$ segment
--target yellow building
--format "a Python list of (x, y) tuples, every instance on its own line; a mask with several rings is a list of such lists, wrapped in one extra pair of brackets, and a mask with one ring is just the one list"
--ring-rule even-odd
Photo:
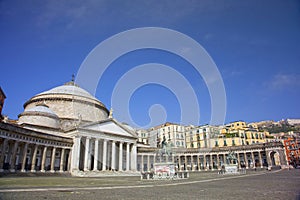
[(211, 141), (210, 143), (211, 138), (212, 138), (216, 137), (219, 133), (219, 129), (218, 127), (206, 125), (207, 126), (196, 126), (198, 127), (190, 126), (186, 127), (185, 133), (186, 141), (186, 147), (189, 148), (209, 148), (213, 147)]
[(236, 121), (238, 122), (233, 122), (222, 127), (210, 126), (200, 126), (196, 127), (192, 126), (186, 127), (186, 135), (185, 133), (186, 141), (186, 148), (206, 148), (234, 146), (248, 145), (260, 143), (264, 143), (267, 141), (266, 138), (268, 136), (268, 132), (263, 131), (259, 131), (256, 124), (248, 124), (243, 121)]
[[(226, 141), (225, 143), (223, 140), (223, 144), (226, 143), (228, 147), (229, 146), (248, 145), (258, 143), (265, 143), (266, 141), (266, 137), (269, 133), (265, 131), (259, 131), (258, 126), (254, 123), (246, 124), (246, 122), (242, 121), (237, 121), (226, 125), (226, 126), (221, 129), (219, 137)], [(220, 138), (219, 138), (218, 139), (218, 143), (220, 143)], [(218, 145), (221, 147), (222, 142)]]

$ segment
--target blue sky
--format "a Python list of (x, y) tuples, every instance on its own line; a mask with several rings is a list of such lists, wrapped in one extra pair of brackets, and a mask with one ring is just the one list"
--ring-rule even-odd
[[(270, 119), (277, 120), (284, 118), (299, 118), (300, 74), (300, 2), (291, 0), (283, 1), (184, 1), (96, 1), (92, 0), (78, 1), (23, 1), (11, 0), (9, 1), (0, 1), (0, 57), (1, 73), (0, 84), (7, 97), (4, 108), (3, 113), (14, 119), (23, 111), (23, 104), (34, 95), (69, 81), (72, 74), (76, 74), (83, 61), (92, 49), (102, 41), (120, 32), (139, 27), (162, 27), (172, 29), (188, 35), (204, 47), (216, 64), (222, 76), (226, 90), (227, 104), (227, 110), (225, 122), (240, 120), (250, 122)], [(120, 57), (109, 67), (100, 80), (96, 96), (110, 109), (113, 88), (122, 75), (135, 66), (147, 63), (161, 63), (177, 69), (191, 84), (198, 98), (200, 110), (200, 124), (210, 123), (211, 104), (209, 93), (205, 83), (200, 75), (184, 60), (177, 56), (167, 52), (153, 49), (146, 49), (132, 52)], [(148, 109), (154, 104), (161, 104), (165, 108), (167, 115), (167, 121), (180, 123), (180, 114), (179, 102), (169, 89), (156, 84), (142, 86), (131, 96), (129, 109), (131, 116), (137, 125), (143, 126), (149, 123)], [(118, 117), (118, 121), (123, 121), (122, 117)]]

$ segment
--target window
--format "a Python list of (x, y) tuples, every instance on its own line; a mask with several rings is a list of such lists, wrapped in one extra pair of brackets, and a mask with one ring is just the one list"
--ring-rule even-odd
[(256, 139), (258, 139), (258, 134), (256, 132)]
[(246, 145), (244, 143), (244, 140), (242, 140), (242, 145)]
[(227, 146), (227, 143), (225, 139), (224, 142), (224, 146)]
[(216, 147), (220, 146), (218, 145), (218, 141), (215, 141), (215, 147)]
[(232, 146), (235, 146), (235, 140), (232, 140)]
[(198, 142), (197, 145), (198, 148), (202, 147), (201, 146), (200, 142)]

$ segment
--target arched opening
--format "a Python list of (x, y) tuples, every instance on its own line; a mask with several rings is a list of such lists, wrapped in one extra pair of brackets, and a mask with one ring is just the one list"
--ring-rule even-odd
[(273, 150), (270, 154), (271, 161), (271, 165), (273, 166), (277, 166), (281, 165), (279, 153), (274, 151)]

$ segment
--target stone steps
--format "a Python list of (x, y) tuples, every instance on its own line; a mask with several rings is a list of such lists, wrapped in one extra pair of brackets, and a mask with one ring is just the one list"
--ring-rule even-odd
[(140, 172), (132, 171), (126, 171), (122, 172), (118, 171), (78, 171), (76, 172), (71, 172), (72, 176), (85, 177), (113, 177), (130, 176), (136, 176), (140, 177), (141, 175), (141, 173)]

